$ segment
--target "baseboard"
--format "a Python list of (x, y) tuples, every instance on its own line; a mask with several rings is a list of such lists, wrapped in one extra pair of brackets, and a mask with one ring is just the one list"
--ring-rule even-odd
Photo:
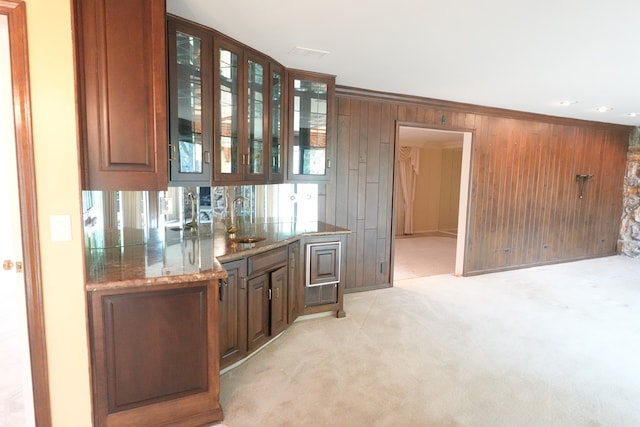
[(368, 291), (382, 289), (392, 287), (393, 285), (389, 283), (384, 283), (386, 284), (381, 284), (368, 286), (352, 288), (345, 288), (344, 292), (345, 294), (352, 293)]
[(448, 237), (457, 238), (457, 230), (437, 230), (433, 231), (417, 232), (412, 234), (396, 235), (395, 238), (398, 239), (410, 238), (421, 237)]

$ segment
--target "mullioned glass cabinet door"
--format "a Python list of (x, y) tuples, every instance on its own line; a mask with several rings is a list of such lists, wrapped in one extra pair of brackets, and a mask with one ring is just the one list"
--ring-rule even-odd
[(306, 181), (328, 179), (327, 169), (330, 165), (330, 154), (331, 130), (332, 122), (331, 118), (333, 95), (335, 85), (333, 76), (317, 75), (313, 73), (291, 72), (288, 81), (290, 113), (289, 136), (289, 155), (288, 162), (289, 180), (302, 180)]
[(245, 160), (246, 170), (246, 179), (264, 181), (266, 174), (265, 165), (268, 159), (268, 154), (265, 149), (267, 135), (266, 128), (267, 123), (266, 119), (268, 111), (266, 108), (268, 105), (268, 87), (265, 83), (268, 79), (268, 66), (255, 59), (251, 58), (247, 60), (247, 115), (248, 119), (247, 126), (247, 147)]
[(284, 178), (283, 169), (283, 159), (284, 127), (283, 123), (284, 113), (284, 69), (272, 63), (271, 66), (271, 89), (270, 124), (271, 146), (271, 152), (269, 168), (269, 183), (282, 183)]
[(170, 181), (172, 185), (198, 184), (211, 185), (211, 155), (212, 133), (211, 106), (211, 39), (206, 33), (183, 22), (169, 19), (168, 23), (169, 55), (170, 142), (169, 147)]
[(242, 62), (243, 58), (241, 49), (231, 44), (216, 40), (214, 67), (216, 78), (214, 84), (216, 88), (215, 102), (216, 106), (216, 125), (214, 182), (236, 182), (242, 180), (243, 173), (242, 166), (244, 158), (242, 148), (241, 130), (245, 128), (240, 123), (240, 119), (243, 115), (242, 111), (246, 111), (240, 100), (245, 99), (241, 92), (241, 79), (243, 75), (243, 69)]

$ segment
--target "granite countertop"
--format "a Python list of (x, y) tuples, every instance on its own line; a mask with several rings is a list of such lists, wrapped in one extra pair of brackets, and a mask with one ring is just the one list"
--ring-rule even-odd
[[(174, 229), (169, 229), (142, 237), (137, 235), (143, 232), (139, 230), (114, 230), (108, 240), (102, 236), (101, 242), (119, 242), (116, 244), (96, 244), (94, 240), (88, 239), (85, 245), (87, 291), (103, 289), (142, 286), (148, 286), (225, 278), (227, 274), (221, 263), (256, 254), (291, 243), (306, 235), (350, 234), (347, 229), (316, 221), (306, 222), (281, 222), (243, 225), (240, 232), (230, 237), (224, 228), (204, 227), (197, 232)], [(231, 237), (239, 238), (247, 236), (260, 236), (265, 240), (249, 244), (234, 243)]]

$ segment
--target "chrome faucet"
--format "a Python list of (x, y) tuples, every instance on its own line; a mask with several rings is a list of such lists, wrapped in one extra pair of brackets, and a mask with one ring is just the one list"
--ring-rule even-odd
[(197, 200), (195, 194), (190, 191), (187, 195), (188, 200), (190, 201), (191, 207), (191, 221), (185, 224), (184, 229), (193, 232), (198, 231), (198, 226), (196, 212), (196, 206)]
[(230, 206), (228, 206), (229, 211), (230, 223), (227, 229), (228, 234), (235, 234), (239, 230), (235, 223), (235, 208), (238, 201), (242, 202), (241, 206), (248, 207), (249, 205), (249, 200), (245, 197), (240, 195), (233, 199), (233, 201)]

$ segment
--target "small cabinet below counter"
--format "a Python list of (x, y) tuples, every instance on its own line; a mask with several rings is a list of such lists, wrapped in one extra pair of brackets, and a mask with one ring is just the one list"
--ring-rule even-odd
[(228, 272), (229, 278), (220, 282), (220, 310), (219, 314), (220, 336), (220, 367), (224, 368), (236, 363), (286, 329), (289, 316), (288, 283), (288, 249), (286, 245), (265, 252), (221, 264)]
[(304, 289), (300, 296), (300, 304), (303, 308), (302, 314), (310, 314), (325, 311), (336, 311), (336, 317), (344, 317), (343, 304), (343, 296), (344, 284), (341, 277), (341, 267), (344, 262), (342, 251), (343, 240), (342, 236), (329, 235), (331, 236), (310, 236), (303, 239), (305, 258), (304, 264), (305, 268), (305, 276)]
[(348, 230), (321, 224), (312, 232), (305, 232), (279, 240), (267, 240), (267, 247), (251, 246), (218, 258), (228, 275), (228, 279), (220, 281), (219, 339), (220, 345), (220, 368), (225, 369), (242, 361), (284, 331), (300, 316), (322, 312), (334, 312), (337, 317), (344, 317), (343, 302), (344, 279), (340, 272), (345, 260), (343, 247)]

